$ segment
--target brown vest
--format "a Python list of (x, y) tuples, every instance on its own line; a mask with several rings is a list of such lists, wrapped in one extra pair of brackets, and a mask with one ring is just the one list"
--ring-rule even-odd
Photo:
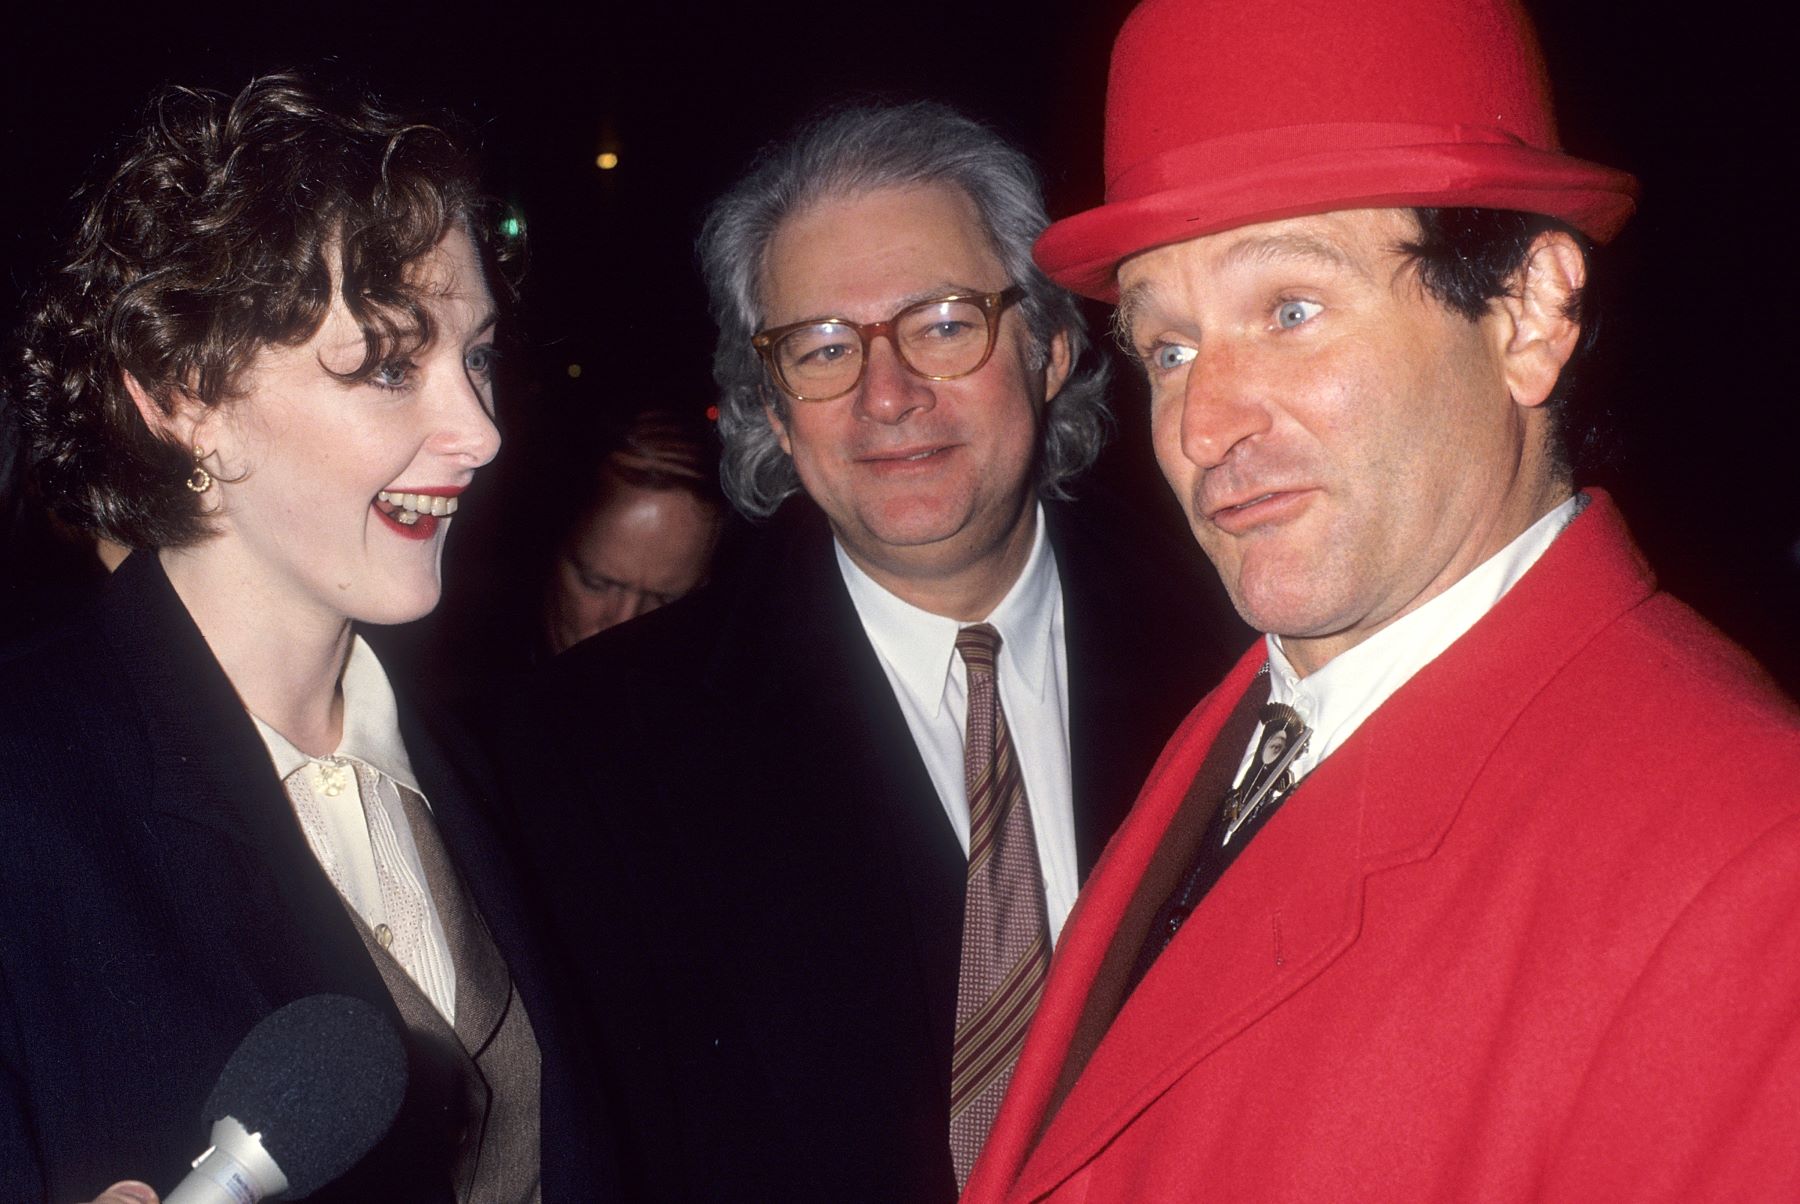
[(535, 1204), (539, 1199), (539, 1052), (531, 1023), (502, 957), (448, 857), (428, 809), (417, 794), (403, 786), (398, 789), (432, 899), (441, 917), (456, 975), (456, 1021), (453, 1028), (358, 916), (351, 914), (406, 1026), (410, 1081), (402, 1115), (427, 1105), (435, 1115), (406, 1117), (408, 1125), (430, 1125), (442, 1137), (460, 1204)]

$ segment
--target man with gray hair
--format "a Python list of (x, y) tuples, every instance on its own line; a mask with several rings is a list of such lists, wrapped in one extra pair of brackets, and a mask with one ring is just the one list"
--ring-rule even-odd
[(521, 791), (519, 823), (598, 1029), (611, 1034), (609, 1066), (643, 1193), (654, 1198), (951, 1201), (984, 1142), (1073, 898), (1173, 725), (1223, 667), (1204, 577), (1179, 548), (1067, 500), (1069, 481), (1095, 459), (1107, 426), (1104, 362), (1090, 350), (1075, 301), (1032, 265), (1029, 246), (1047, 222), (1030, 162), (988, 130), (940, 105), (839, 110), (769, 150), (710, 213), (700, 246), (720, 331), (716, 355), (725, 490), (746, 516), (775, 519), (732, 579), (573, 649), (508, 714), (500, 751)]

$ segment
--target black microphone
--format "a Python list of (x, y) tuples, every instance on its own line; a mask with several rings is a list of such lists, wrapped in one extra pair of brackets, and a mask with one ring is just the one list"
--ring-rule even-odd
[(301, 1199), (345, 1173), (383, 1137), (393, 1122), (405, 1093), (407, 1067), (404, 1047), (383, 1013), (362, 999), (322, 994), (297, 999), (267, 1016), (250, 1031), (228, 1061), (202, 1113), (201, 1124), (210, 1128), (212, 1146), (193, 1163), (193, 1168), (163, 1204), (253, 1204), (269, 1198)]

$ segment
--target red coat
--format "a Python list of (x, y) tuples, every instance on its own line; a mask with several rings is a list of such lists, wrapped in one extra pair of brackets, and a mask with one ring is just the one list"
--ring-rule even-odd
[(1084, 891), (1058, 949), (1045, 996), (967, 1201), (1486, 1200), (1800, 1199), (1800, 716), (1740, 650), (1655, 585), (1609, 498), (1600, 495), (1490, 614), (1397, 693), (1303, 782), (1218, 883), (1131, 997), (1040, 1139), (1035, 1139), (1086, 994), (1126, 904), (1215, 735), (1265, 659), (1260, 643), (1179, 729)]

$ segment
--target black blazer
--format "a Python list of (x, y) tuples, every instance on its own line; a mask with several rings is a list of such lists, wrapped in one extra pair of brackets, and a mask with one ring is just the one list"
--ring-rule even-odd
[[(626, 1130), (628, 1193), (643, 1199), (930, 1202), (956, 1197), (948, 1145), (948, 1087), (966, 866), (964, 856), (841, 579), (821, 515), (796, 501), (734, 579), (587, 642), (555, 662), (494, 718), (495, 741), (518, 812), (512, 822), (606, 1051)], [(1084, 876), (1127, 809), (1168, 734), (1241, 648), (1246, 629), (1218, 616), (1223, 596), (1198, 557), (1152, 554), (1129, 527), (1099, 524), (1087, 507), (1051, 507), (1050, 529), (1065, 593), (1076, 835)]]
[[(329, 991), (368, 999), (405, 1031), (353, 922), (309, 850), (260, 737), (153, 555), (132, 555), (90, 611), (0, 664), (0, 1162), (0, 1201), (87, 1200), (117, 1177), (139, 1177), (167, 1192), (207, 1143), (199, 1112), (220, 1070), (250, 1027), (297, 996)], [(402, 735), (447, 847), (513, 972), (544, 1051), (545, 1199), (605, 1200), (610, 1162), (583, 1134), (605, 1131), (573, 1079), (565, 1024), (495, 837), (470, 796), (476, 768), (421, 726), (418, 710), (401, 704)], [(310, 1198), (322, 1201), (448, 1201), (446, 1104), (417, 1072), (396, 1128), (349, 1176)]]

